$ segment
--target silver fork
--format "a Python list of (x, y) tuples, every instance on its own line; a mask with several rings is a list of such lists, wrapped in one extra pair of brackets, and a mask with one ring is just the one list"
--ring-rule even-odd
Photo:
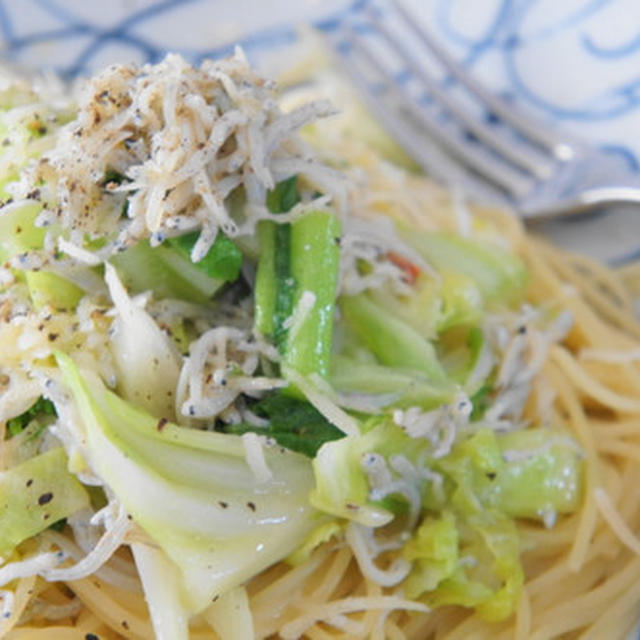
[(328, 33), (329, 41), (364, 102), (384, 126), (426, 172), (480, 200), (511, 205), (526, 219), (535, 220), (563, 217), (614, 204), (640, 203), (640, 181), (623, 161), (557, 130), (506, 103), (486, 89), (454, 60), (420, 22), (398, 0), (364, 1), (357, 3), (338, 28)]

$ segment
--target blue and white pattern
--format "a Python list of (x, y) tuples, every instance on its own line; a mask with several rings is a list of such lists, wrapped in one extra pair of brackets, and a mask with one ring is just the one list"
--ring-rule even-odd
[[(636, 0), (404, 0), (440, 36), (442, 43), (486, 84), (507, 99), (528, 108), (550, 122), (573, 132), (616, 155), (627, 167), (640, 172), (640, 2)], [(255, 64), (272, 74), (302, 54), (296, 24), (307, 22), (331, 32), (346, 14), (359, 11), (368, 0), (184, 0), (113, 0), (104, 3), (87, 0), (0, 0), (0, 36), (4, 58), (27, 67), (50, 68), (68, 77), (89, 73), (111, 62), (138, 62), (159, 60), (167, 50), (178, 51), (193, 62), (227, 53), (239, 42)], [(634, 210), (571, 224), (557, 224), (550, 230), (561, 243), (609, 259), (624, 259), (640, 249), (640, 215)]]

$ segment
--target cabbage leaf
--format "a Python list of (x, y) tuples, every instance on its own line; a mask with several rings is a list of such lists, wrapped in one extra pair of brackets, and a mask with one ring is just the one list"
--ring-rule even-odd
[(216, 596), (243, 583), (258, 572), (293, 552), (321, 521), (309, 505), (308, 494), (314, 484), (310, 462), (302, 456), (279, 448), (265, 448), (265, 460), (273, 474), (271, 479), (259, 483), (246, 461), (243, 443), (239, 436), (194, 430), (159, 420), (107, 390), (99, 378), (87, 371), (80, 372), (69, 356), (59, 353), (56, 357), (65, 381), (73, 396), (85, 429), (86, 453), (90, 466), (111, 490), (136, 522), (175, 564), (181, 577), (181, 594), (188, 612), (203, 611)]

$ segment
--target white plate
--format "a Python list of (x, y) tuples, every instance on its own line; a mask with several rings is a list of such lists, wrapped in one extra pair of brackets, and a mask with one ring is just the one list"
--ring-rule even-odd
[[(640, 43), (636, 25), (640, 24), (640, 2), (632, 0), (404, 0), (439, 36), (442, 43), (486, 84), (512, 102), (523, 105), (554, 125), (577, 133), (637, 169), (640, 165)], [(179, 51), (192, 61), (228, 52), (239, 41), (253, 62), (269, 73), (275, 73), (299, 54), (296, 25), (307, 21), (331, 29), (345, 13), (366, 4), (366, 0), (238, 0), (231, 2), (211, 0), (113, 0), (104, 3), (85, 0), (0, 0), (0, 36), (6, 58), (31, 67), (49, 67), (68, 76), (88, 73), (113, 62), (158, 60), (167, 50)], [(640, 210), (635, 208), (601, 213), (579, 221), (557, 223), (543, 229), (560, 244), (614, 262), (640, 256)]]

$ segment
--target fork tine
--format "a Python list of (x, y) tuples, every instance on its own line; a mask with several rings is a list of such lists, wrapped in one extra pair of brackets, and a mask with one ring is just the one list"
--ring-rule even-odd
[[(510, 165), (499, 160), (471, 145), (465, 144), (459, 140), (457, 131), (451, 131), (451, 125), (437, 121), (426, 109), (415, 102), (400, 88), (397, 81), (385, 67), (381, 60), (356, 32), (353, 27), (345, 29), (345, 37), (353, 51), (358, 52), (372, 70), (376, 70), (382, 78), (396, 104), (400, 105), (443, 147), (447, 149), (477, 175), (481, 175), (503, 193), (519, 198), (532, 190), (533, 181)], [(414, 141), (406, 145), (419, 163), (424, 161)], [(365, 94), (369, 94), (371, 89), (358, 77), (357, 82)], [(375, 108), (378, 113), (384, 108), (380, 105)], [(394, 119), (385, 114), (385, 121)], [(343, 62), (348, 59), (349, 55), (343, 55)], [(430, 164), (427, 168), (432, 172), (434, 167)]]
[(463, 124), (465, 129), (473, 134), (487, 146), (516, 165), (543, 180), (548, 178), (553, 174), (554, 163), (548, 155), (533, 151), (534, 147), (529, 148), (524, 145), (517, 145), (497, 135), (495, 127), (484, 124), (467, 110), (463, 108), (444, 90), (440, 88), (437, 81), (424, 68), (409, 51), (406, 45), (387, 26), (379, 17), (371, 6), (367, 6), (367, 13), (372, 23), (397, 54), (398, 53), (411, 72), (423, 82), (425, 91), (434, 97)]
[[(468, 186), (469, 176), (462, 166), (441, 149), (429, 138), (407, 128), (391, 111), (372, 95), (370, 86), (363, 79), (359, 69), (350, 57), (341, 53), (338, 46), (333, 45), (333, 49), (340, 58), (341, 68), (347, 73), (354, 85), (359, 91), (359, 95), (369, 109), (394, 138), (427, 172), (446, 183), (453, 182)], [(490, 199), (495, 199), (497, 194), (484, 188), (485, 183), (472, 184), (472, 193), (484, 189), (484, 195), (488, 195)]]
[(407, 150), (414, 160), (430, 174), (445, 184), (451, 183), (459, 185), (468, 192), (481, 196), (490, 201), (504, 200), (503, 193), (493, 190), (483, 181), (468, 173), (460, 163), (455, 161), (430, 138), (410, 129), (385, 106), (371, 94), (370, 88), (364, 80), (358, 68), (348, 56), (344, 56), (338, 51), (342, 68), (347, 74), (359, 91), (359, 95), (369, 109), (379, 121), (402, 147)]
[(576, 154), (569, 141), (560, 138), (542, 124), (537, 123), (527, 115), (526, 117), (516, 112), (512, 106), (507, 105), (499, 98), (488, 91), (458, 64), (450, 55), (426, 30), (423, 26), (418, 24), (414, 17), (410, 15), (400, 0), (390, 0), (406, 24), (422, 42), (426, 45), (445, 68), (464, 86), (488, 107), (497, 117), (510, 124), (514, 129), (534, 143), (549, 150), (560, 160), (566, 161), (570, 159)]

